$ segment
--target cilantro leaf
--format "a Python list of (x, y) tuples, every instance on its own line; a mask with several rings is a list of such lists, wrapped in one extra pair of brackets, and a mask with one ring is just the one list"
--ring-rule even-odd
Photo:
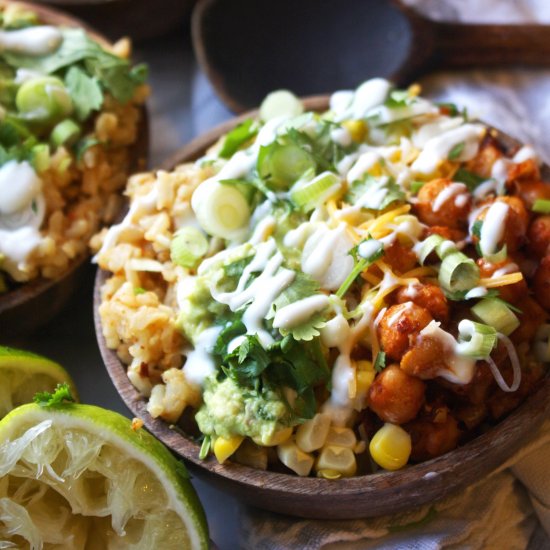
[[(275, 300), (272, 308), (266, 317), (270, 319), (274, 317), (277, 310), (303, 299), (319, 293), (320, 289), (319, 284), (310, 276), (298, 270), (293, 281)], [(302, 340), (309, 341), (320, 335), (319, 329), (326, 325), (326, 321), (324, 312), (317, 312), (304, 322), (288, 330), (280, 329), (281, 335), (286, 336), (291, 334), (296, 341)]]
[(405, 200), (406, 196), (404, 192), (394, 179), (384, 176), (380, 178), (376, 178), (369, 174), (366, 174), (363, 179), (357, 180), (352, 183), (345, 197), (346, 202), (353, 204), (360, 203), (362, 207), (375, 210), (383, 210), (394, 202)]
[(385, 367), (386, 369), (386, 353), (383, 351), (379, 351), (375, 359), (374, 366), (375, 372), (380, 373)]
[(245, 143), (248, 141), (258, 133), (258, 124), (252, 119), (247, 119), (236, 127), (225, 136), (219, 155), (220, 157), (228, 159)]
[(48, 407), (57, 406), (67, 402), (75, 402), (75, 400), (71, 393), (70, 389), (67, 383), (63, 383), (61, 384), (57, 384), (56, 389), (52, 392), (40, 392), (36, 393), (33, 399), (34, 402), (42, 407)]
[(82, 121), (88, 118), (91, 112), (100, 109), (103, 103), (103, 94), (97, 78), (88, 76), (83, 70), (76, 66), (72, 66), (68, 71), (65, 77), (65, 81), (73, 102), (78, 119)]
[(388, 97), (384, 103), (385, 106), (391, 108), (398, 108), (405, 107), (411, 104), (414, 100), (416, 99), (409, 94), (408, 90), (400, 90), (396, 89), (391, 92)]
[(422, 187), (423, 187), (426, 182), (420, 181), (413, 181), (410, 186), (412, 194), (417, 194)]
[(480, 176), (461, 167), (455, 173), (453, 177), (453, 181), (463, 183), (467, 186), (469, 191), (472, 191), (483, 182), (488, 179)]
[(452, 161), (458, 159), (458, 158), (462, 153), (465, 147), (465, 142), (459, 142), (452, 147), (448, 154), (448, 160)]
[(77, 141), (73, 148), (76, 157), (78, 161), (82, 160), (84, 153), (90, 148), (96, 145), (101, 144), (105, 145), (106, 143), (94, 137), (88, 136)]

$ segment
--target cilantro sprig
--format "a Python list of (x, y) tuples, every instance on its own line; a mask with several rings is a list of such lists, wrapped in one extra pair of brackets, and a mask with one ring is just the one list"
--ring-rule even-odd
[(76, 402), (67, 383), (61, 383), (63, 384), (58, 384), (53, 392), (39, 392), (35, 394), (33, 401), (40, 406), (46, 408), (58, 406), (64, 403), (69, 403)]

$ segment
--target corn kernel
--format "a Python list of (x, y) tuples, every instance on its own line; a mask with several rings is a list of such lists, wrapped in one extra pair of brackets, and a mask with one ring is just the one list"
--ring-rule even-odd
[(330, 428), (330, 418), (328, 414), (318, 413), (312, 419), (305, 422), (297, 428), (296, 437), (296, 444), (305, 452), (311, 452), (321, 448), (324, 444)]
[(353, 476), (357, 469), (355, 456), (352, 450), (348, 448), (335, 446), (327, 446), (322, 449), (316, 463), (316, 471), (326, 471), (328, 470), (340, 472), (342, 476), (347, 477)]
[(353, 431), (349, 428), (335, 427), (331, 427), (328, 433), (324, 444), (328, 446), (332, 445), (340, 447), (345, 447), (351, 449), (355, 447), (357, 440), (355, 435)]
[(411, 453), (411, 439), (409, 434), (402, 428), (394, 424), (386, 423), (383, 427), (378, 430), (371, 440), (369, 449), (372, 459), (381, 467), (387, 470), (398, 470), (407, 464)]
[(326, 479), (333, 480), (340, 479), (342, 476), (341, 472), (339, 472), (335, 470), (325, 469), (327, 470), (321, 470), (317, 471), (317, 477), (321, 477)]
[(281, 462), (290, 469), (300, 476), (308, 476), (313, 466), (314, 460), (312, 456), (300, 450), (298, 446), (293, 441), (287, 441), (287, 442), (277, 447), (277, 454)]
[(345, 120), (342, 124), (349, 132), (353, 141), (357, 142), (361, 142), (365, 139), (367, 128), (365, 122), (362, 120)]
[(266, 437), (256, 437), (252, 438), (254, 442), (258, 445), (269, 447), (270, 446), (275, 446), (283, 443), (291, 437), (293, 431), (293, 427), (288, 427), (277, 431), (270, 435)]
[(214, 447), (213, 448), (216, 458), (221, 465), (238, 449), (242, 442), (244, 438), (243, 436), (233, 436), (229, 438), (217, 437), (214, 443)]

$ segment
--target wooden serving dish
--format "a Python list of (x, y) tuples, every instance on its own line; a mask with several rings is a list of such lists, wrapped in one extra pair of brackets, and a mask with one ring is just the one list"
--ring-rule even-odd
[[(51, 319), (58, 313), (73, 293), (86, 269), (90, 253), (80, 255), (74, 259), (63, 273), (54, 279), (38, 278), (19, 285), (14, 289), (4, 294), (0, 294), (0, 334), (4, 337), (22, 334), (31, 332)], [(85, 23), (76, 18), (54, 9), (31, 3), (17, 2), (38, 14), (43, 23), (84, 28), (86, 32), (101, 44), (107, 46), (112, 45), (108, 39), (91, 28)], [(130, 172), (144, 170), (147, 161), (149, 142), (148, 120), (146, 108), (143, 107), (137, 142), (130, 149)], [(10, 2), (0, 0), (0, 6), (4, 6)]]
[[(441, 499), (480, 480), (505, 462), (532, 436), (550, 411), (550, 376), (546, 376), (535, 393), (495, 427), (466, 444), (440, 457), (393, 472), (384, 472), (333, 481), (319, 478), (301, 478), (297, 476), (255, 469), (229, 461), (221, 466), (212, 456), (203, 461), (198, 458), (200, 446), (178, 428), (158, 419), (153, 419), (146, 410), (146, 401), (130, 382), (126, 374), (126, 368), (113, 350), (107, 348), (103, 334), (98, 310), (100, 303), (100, 288), (109, 276), (107, 272), (98, 269), (94, 292), (94, 314), (96, 334), (101, 354), (113, 383), (125, 403), (136, 417), (141, 418), (152, 433), (177, 454), (185, 458), (191, 471), (212, 484), (257, 507), (289, 515), (310, 518), (345, 519), (371, 517), (400, 512)], [(175, 165), (197, 159), (222, 135), (244, 119), (255, 115), (258, 111), (251, 111), (218, 127), (189, 143), (163, 165), (163, 169), (172, 169)], [(328, 97), (315, 97), (304, 100), (307, 110), (322, 110), (328, 107)], [(505, 146), (519, 145), (517, 141), (499, 132), (499, 138)], [(550, 178), (550, 167), (543, 166), (543, 175)]]

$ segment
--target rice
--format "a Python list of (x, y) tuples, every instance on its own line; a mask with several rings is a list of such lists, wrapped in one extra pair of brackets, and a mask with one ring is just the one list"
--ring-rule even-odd
[[(97, 252), (96, 259), (100, 267), (113, 273), (101, 288), (101, 303), (99, 310), (103, 333), (107, 346), (115, 350), (122, 361), (129, 366), (128, 375), (134, 386), (143, 394), (150, 397), (149, 406), (150, 413), (170, 421), (177, 421), (187, 403), (200, 403), (200, 391), (185, 380), (181, 371), (186, 343), (178, 325), (176, 306), (175, 285), (180, 268), (170, 261), (170, 244), (173, 235), (190, 209), (190, 200), (193, 190), (203, 181), (212, 175), (211, 168), (201, 168), (194, 164), (177, 166), (173, 172), (162, 171), (138, 174), (129, 178), (126, 193), (130, 199), (130, 210), (123, 222), (110, 230), (116, 234), (116, 244), (104, 247), (107, 229), (96, 235), (90, 242)], [(154, 205), (137, 207), (149, 197), (154, 197)]]

